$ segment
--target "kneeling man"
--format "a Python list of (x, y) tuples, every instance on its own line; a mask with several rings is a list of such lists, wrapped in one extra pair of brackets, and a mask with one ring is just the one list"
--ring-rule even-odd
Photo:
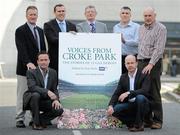
[(37, 57), (37, 59), (38, 67), (35, 69), (31, 69), (27, 71), (27, 77), (28, 91), (25, 92), (23, 99), (23, 107), (26, 111), (26, 109), (30, 109), (32, 113), (33, 121), (32, 128), (36, 130), (40, 130), (46, 127), (50, 122), (50, 120), (54, 119), (55, 117), (60, 116), (63, 112), (63, 110), (59, 100), (59, 96), (57, 88), (58, 81), (57, 76), (57, 74), (55, 70), (48, 67), (50, 62), (48, 53), (46, 52), (40, 52)]
[(127, 73), (121, 75), (117, 88), (111, 98), (107, 112), (109, 116), (110, 115), (111, 115), (119, 119), (125, 124), (126, 124), (129, 130), (130, 131), (134, 132), (139, 131), (144, 131), (144, 127), (143, 123), (144, 119), (144, 116), (149, 113), (150, 109), (149, 101), (148, 98), (149, 98), (150, 80), (149, 75), (142, 74), (137, 68), (137, 62), (135, 56), (131, 55), (128, 55), (125, 59), (125, 65), (128, 71)]

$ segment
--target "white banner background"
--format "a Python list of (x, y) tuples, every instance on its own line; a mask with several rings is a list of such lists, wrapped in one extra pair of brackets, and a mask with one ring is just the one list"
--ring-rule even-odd
[(105, 85), (111, 82), (119, 79), (121, 72), (121, 39), (120, 34), (110, 33), (104, 33), (102, 34), (98, 33), (94, 34), (90, 33), (78, 33), (74, 34), (70, 33), (59, 33), (59, 80), (61, 80), (77, 85), (93, 85), (91, 86), (100, 85)]

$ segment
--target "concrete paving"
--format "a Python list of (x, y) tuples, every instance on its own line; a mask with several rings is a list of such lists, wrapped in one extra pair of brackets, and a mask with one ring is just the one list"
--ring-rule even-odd
[[(117, 135), (121, 134), (126, 135), (128, 135), (133, 134), (124, 127), (119, 129), (96, 129), (98, 130), (90, 129), (77, 130), (61, 129), (57, 129), (55, 125), (53, 126), (47, 127), (49, 128), (42, 131), (36, 131), (32, 130), (28, 125), (25, 129), (19, 129), (15, 127), (15, 115), (16, 95), (16, 86), (17, 82), (16, 79), (6, 79), (2, 80), (1, 78), (0, 83), (0, 135), (25, 135), (23, 134), (29, 135), (33, 135), (37, 134), (42, 135), (47, 135), (51, 134), (56, 135), (112, 135), (110, 134)], [(164, 124), (162, 129), (160, 130), (152, 130), (148, 128), (146, 128), (144, 132), (132, 133), (134, 134), (141, 135), (141, 134), (146, 135), (155, 135), (153, 134), (160, 135), (179, 135), (180, 133), (180, 118), (179, 120), (180, 112), (180, 104), (176, 102), (172, 101), (168, 99), (167, 100), (163, 93), (170, 92), (174, 89), (174, 88), (178, 86), (178, 83), (163, 82), (162, 84), (162, 88), (164, 116)], [(27, 125), (28, 121), (25, 121), (26, 125)]]

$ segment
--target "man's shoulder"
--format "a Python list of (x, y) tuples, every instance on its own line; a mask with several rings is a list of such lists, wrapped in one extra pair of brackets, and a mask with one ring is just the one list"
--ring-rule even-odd
[(49, 68), (49, 72), (51, 72), (57, 74), (56, 70), (49, 67), (48, 70)]
[(88, 21), (84, 21), (79, 23), (78, 22), (77, 26), (82, 26), (88, 23), (86, 22)]
[(140, 27), (140, 24), (136, 22), (132, 21), (131, 20), (132, 25), (136, 27)]
[(122, 75), (121, 73), (120, 79), (123, 79), (128, 77), (128, 73), (123, 73)]
[(31, 69), (27, 70), (27, 72), (32, 73), (33, 73), (37, 72), (38, 68), (34, 69)]
[(43, 31), (43, 30), (40, 26), (36, 26), (38, 30)]
[(26, 29), (27, 25), (26, 23), (22, 25), (17, 28), (16, 31), (21, 31), (25, 29)]
[(166, 29), (166, 26), (160, 22), (156, 22), (157, 26), (161, 29)]
[(54, 19), (53, 19), (49, 20), (49, 21), (44, 23), (44, 25), (48, 24), (46, 25), (52, 25), (57, 21)]
[(75, 24), (68, 20), (66, 20), (66, 24), (67, 22), (70, 26), (71, 25), (75, 26)]
[(106, 24), (100, 21), (96, 21), (96, 24), (103, 25), (101, 26), (106, 26)]
[(37, 68), (35, 69), (30, 69), (26, 71), (26, 75), (27, 77), (30, 76), (28, 77), (32, 76), (36, 76), (37, 74)]

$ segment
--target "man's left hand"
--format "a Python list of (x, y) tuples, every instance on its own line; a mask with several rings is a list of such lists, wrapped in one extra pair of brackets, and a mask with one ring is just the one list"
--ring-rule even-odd
[(56, 110), (61, 108), (61, 105), (58, 100), (54, 100), (52, 104), (52, 108), (53, 106)]
[(151, 71), (153, 67), (153, 64), (150, 63), (145, 67), (144, 68), (142, 71), (143, 74), (150, 74)]

